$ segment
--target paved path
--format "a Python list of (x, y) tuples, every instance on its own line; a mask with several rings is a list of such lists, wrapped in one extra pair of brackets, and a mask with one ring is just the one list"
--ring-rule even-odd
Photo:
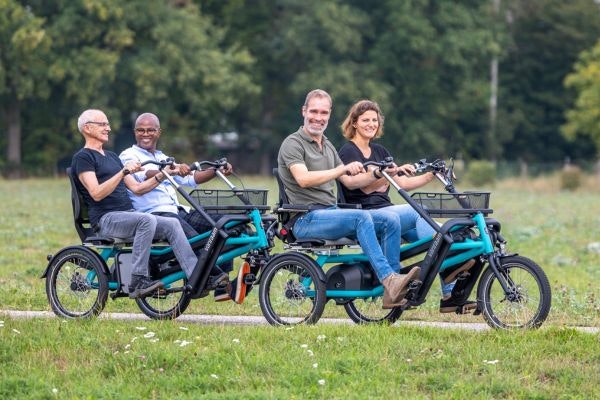
[[(261, 316), (232, 316), (210, 315), (183, 314), (177, 318), (177, 321), (195, 323), (208, 325), (212, 324), (223, 325), (268, 325), (267, 321)], [(475, 331), (485, 331), (491, 329), (486, 323), (458, 323), (442, 322), (408, 321), (401, 320), (395, 325), (404, 325), (430, 327), (436, 327), (448, 329), (459, 329)], [(20, 318), (56, 318), (55, 314), (48, 311), (24, 311), (0, 310), (0, 316), (5, 315), (15, 319)], [(149, 318), (143, 314), (137, 313), (102, 313), (99, 318), (125, 320), (149, 320)], [(350, 319), (327, 318), (321, 318), (318, 323), (355, 325)], [(595, 334), (600, 333), (600, 328), (596, 327), (571, 327), (578, 331)]]

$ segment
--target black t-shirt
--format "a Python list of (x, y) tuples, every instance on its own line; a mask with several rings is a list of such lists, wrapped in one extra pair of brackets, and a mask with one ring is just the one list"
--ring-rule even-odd
[(71, 166), (75, 179), (75, 183), (83, 198), (88, 207), (89, 220), (92, 224), (97, 225), (101, 217), (106, 213), (113, 211), (128, 211), (133, 209), (132, 203), (128, 196), (124, 182), (121, 180), (115, 190), (105, 198), (97, 202), (91, 196), (87, 190), (79, 180), (78, 175), (83, 172), (91, 171), (95, 172), (99, 185), (112, 177), (121, 170), (123, 166), (118, 156), (113, 152), (105, 150), (104, 156), (100, 152), (86, 148), (82, 148), (73, 157)]
[[(347, 188), (342, 184), (341, 186), (346, 202), (354, 204), (361, 204), (363, 209), (376, 209), (392, 205), (390, 198), (388, 195), (389, 188), (384, 192), (374, 192), (370, 194), (366, 194), (360, 189), (351, 190)], [(362, 163), (369, 161), (383, 161), (386, 157), (390, 157), (390, 154), (386, 148), (378, 144), (370, 143), (371, 154), (369, 158), (365, 158), (359, 148), (352, 142), (348, 142), (342, 146), (338, 152), (340, 158), (345, 165), (354, 161), (358, 161)]]

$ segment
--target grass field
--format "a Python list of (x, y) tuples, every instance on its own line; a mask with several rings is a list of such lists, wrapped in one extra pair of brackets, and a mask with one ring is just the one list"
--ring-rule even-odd
[[(600, 219), (599, 184), (574, 192), (559, 192), (553, 179), (530, 181), (504, 181), (492, 188), (493, 216), (502, 222), (510, 251), (533, 258), (547, 272), (553, 291), (551, 314), (541, 330), (532, 332), (470, 332), (402, 326), (402, 319), (481, 322), (481, 317), (444, 315), (438, 313), (439, 293), (432, 291), (426, 304), (403, 315), (396, 327), (380, 326), (365, 327), (350, 325), (283, 328), (187, 325), (179, 321), (155, 322), (28, 320), (15, 320), (0, 316), (0, 397), (5, 398), (331, 398), (495, 398), (599, 398), (596, 376), (600, 376), (600, 335), (583, 334), (564, 327), (571, 325), (600, 326)], [(46, 266), (46, 255), (79, 241), (72, 224), (68, 182), (63, 178), (0, 182), (0, 242), (0, 309), (49, 310), (40, 274)], [(186, 313), (262, 315), (254, 291), (243, 305), (216, 303), (209, 297), (194, 301)], [(133, 302), (123, 299), (108, 301), (105, 312), (139, 312)], [(270, 205), (275, 203), (275, 184), (269, 178), (246, 178), (246, 187), (270, 188)], [(324, 316), (346, 317), (343, 309), (329, 303)], [(274, 252), (282, 252), (280, 243)]]
[(98, 399), (103, 398), (137, 399), (336, 399), (447, 398), (451, 399), (528, 398), (545, 399), (568, 398), (591, 399), (600, 397), (597, 379), (600, 374), (600, 345), (598, 336), (561, 328), (550, 328), (520, 333), (500, 331), (477, 332), (409, 327), (316, 325), (290, 328), (222, 326), (204, 326), (171, 321), (126, 322), (106, 320), (70, 321), (44, 319), (40, 320), (7, 320), (0, 329), (0, 397), (7, 399), (22, 398)]

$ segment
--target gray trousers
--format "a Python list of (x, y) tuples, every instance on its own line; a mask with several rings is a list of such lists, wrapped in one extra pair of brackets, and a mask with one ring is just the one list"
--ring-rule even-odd
[(127, 240), (133, 238), (132, 259), (132, 270), (133, 274), (149, 276), (148, 267), (151, 247), (153, 239), (168, 241), (180, 265), (189, 279), (197, 263), (197, 259), (177, 219), (157, 216), (151, 214), (129, 211), (115, 211), (103, 215), (99, 221), (99, 234), (103, 236), (118, 238)]

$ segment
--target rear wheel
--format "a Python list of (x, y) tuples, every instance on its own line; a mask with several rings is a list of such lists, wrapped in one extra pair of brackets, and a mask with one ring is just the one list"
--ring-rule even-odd
[(263, 314), (269, 323), (273, 325), (315, 324), (323, 313), (326, 301), (324, 274), (318, 265), (309, 257), (303, 254), (295, 253), (288, 253), (273, 257), (265, 268), (260, 278), (259, 301)]
[(538, 328), (544, 322), (548, 315), (551, 307), (551, 288), (543, 269), (530, 259), (520, 256), (512, 256), (499, 259), (500, 263), (499, 269), (503, 279), (508, 285), (509, 293), (505, 293), (496, 276), (489, 266), (480, 279), (478, 290), (478, 301), (485, 320), (493, 328), (513, 329), (522, 328)]
[(185, 311), (191, 302), (191, 296), (185, 292), (185, 286), (188, 280), (184, 278), (178, 281), (172, 283), (149, 296), (140, 298), (136, 298), (137, 305), (144, 314), (153, 319), (162, 320), (175, 319)]
[(382, 308), (383, 302), (383, 296), (378, 297), (364, 298), (356, 298), (344, 304), (344, 307), (351, 320), (358, 324), (379, 323), (388, 323), (392, 324), (397, 321), (403, 312), (402, 308), (384, 309)]
[(91, 254), (91, 250), (76, 247), (63, 251), (53, 258), (47, 272), (46, 291), (50, 306), (56, 315), (68, 318), (88, 318), (96, 316), (103, 310), (108, 296), (108, 280), (102, 264), (96, 255)]

